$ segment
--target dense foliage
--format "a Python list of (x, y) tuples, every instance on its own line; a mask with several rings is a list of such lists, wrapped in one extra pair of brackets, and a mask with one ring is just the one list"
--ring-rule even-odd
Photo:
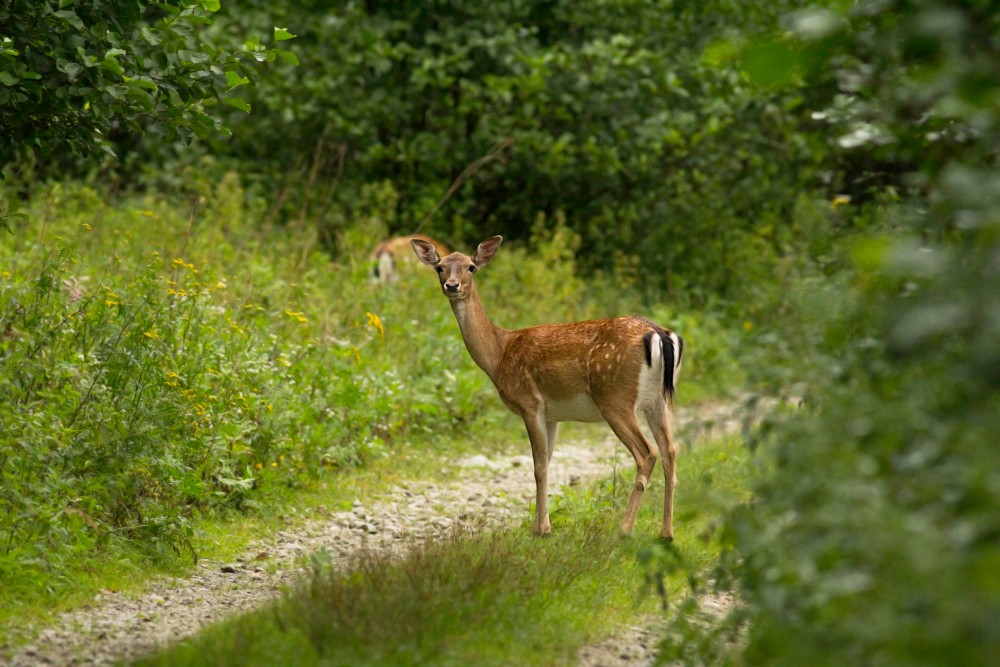
[[(225, 145), (204, 146), (205, 155), (240, 167), (272, 201), (276, 220), (315, 215), (330, 249), (338, 252), (337, 236), (349, 220), (358, 188), (388, 178), (400, 193), (389, 231), (423, 230), (455, 244), (478, 242), (484, 229), (515, 240), (528, 238), (537, 214), (565, 213), (567, 226), (581, 237), (580, 258), (586, 268), (612, 271), (647, 288), (702, 302), (720, 294), (743, 298), (760, 273), (775, 266), (795, 232), (779, 223), (796, 203), (788, 194), (812, 171), (818, 148), (794, 132), (796, 102), (749, 85), (736, 69), (715, 66), (727, 50), (725, 37), (770, 26), (781, 9), (799, 4), (791, 1), (760, 6), (728, 0), (698, 3), (648, 2), (402, 2), (330, 3), (259, 0), (223, 10), (216, 27), (243, 35), (285, 24), (299, 36), (288, 47), (302, 65), (284, 66), (252, 92), (253, 115), (232, 120), (235, 136)], [(176, 151), (158, 141), (134, 154), (135, 172), (146, 171), (145, 182), (184, 187), (176, 165), (191, 163), (197, 154)]]
[[(99, 148), (113, 153), (115, 136), (121, 138), (123, 131), (135, 134), (153, 131), (163, 139), (207, 137), (222, 128), (221, 116), (211, 107), (220, 102), (248, 110), (247, 103), (230, 92), (249, 81), (252, 61), (274, 60), (275, 51), (266, 49), (256, 38), (219, 44), (203, 38), (202, 26), (211, 24), (213, 15), (220, 7), (220, 0), (171, 0), (151, 4), (145, 0), (11, 0), (0, 7), (0, 124), (4, 129), (0, 145), (0, 165), (22, 161), (33, 155), (45, 160), (64, 156), (67, 151), (86, 155)], [(291, 36), (284, 30), (275, 32), (276, 40)]]
[[(837, 107), (816, 110), (839, 130), (843, 164), (856, 162), (861, 151), (898, 171), (882, 171), (879, 178), (902, 194), (900, 204), (872, 206), (865, 214), (877, 228), (843, 248), (852, 268), (832, 285), (811, 284), (801, 295), (804, 326), (814, 333), (797, 372), (811, 379), (804, 410), (790, 419), (773, 423), (762, 442), (762, 465), (753, 503), (734, 515), (729, 528), (734, 550), (724, 572), (738, 581), (745, 604), (730, 620), (747, 628), (745, 648), (728, 658), (740, 664), (988, 665), (1000, 654), (1000, 455), (995, 445), (1000, 426), (1000, 173), (997, 162), (1000, 151), (1000, 21), (982, 2), (943, 4), (928, 1), (883, 3), (816, 17), (839, 35), (813, 85), (838, 92), (824, 97)], [(718, 664), (723, 658), (700, 642), (686, 652), (691, 663)], [(788, 54), (809, 48), (808, 34), (789, 44)]]

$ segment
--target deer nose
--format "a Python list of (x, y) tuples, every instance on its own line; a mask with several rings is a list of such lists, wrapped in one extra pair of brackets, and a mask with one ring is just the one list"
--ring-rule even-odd
[(444, 284), (445, 289), (450, 292), (457, 292), (459, 288), (459, 281), (452, 279), (448, 279)]

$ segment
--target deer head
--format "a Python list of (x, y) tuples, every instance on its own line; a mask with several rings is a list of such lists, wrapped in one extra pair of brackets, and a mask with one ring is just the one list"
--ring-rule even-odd
[(490, 262), (497, 252), (503, 237), (498, 235), (480, 243), (474, 255), (469, 256), (456, 251), (442, 258), (432, 244), (419, 239), (412, 239), (411, 244), (420, 261), (436, 269), (443, 293), (450, 299), (459, 300), (467, 298), (474, 290), (473, 278), (476, 271)]

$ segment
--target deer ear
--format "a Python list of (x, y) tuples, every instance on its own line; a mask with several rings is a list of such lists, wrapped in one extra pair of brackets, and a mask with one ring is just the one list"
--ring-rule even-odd
[(431, 266), (435, 266), (441, 261), (437, 251), (431, 243), (418, 239), (411, 239), (410, 243), (414, 250), (418, 258), (421, 262)]
[(503, 240), (502, 236), (497, 235), (479, 244), (476, 252), (473, 258), (473, 262), (478, 266), (483, 266), (491, 261), (491, 260), (497, 252)]

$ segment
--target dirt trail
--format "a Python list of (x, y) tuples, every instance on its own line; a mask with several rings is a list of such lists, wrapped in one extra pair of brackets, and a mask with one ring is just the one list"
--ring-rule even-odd
[[(325, 548), (334, 563), (346, 561), (364, 547), (398, 553), (422, 539), (444, 534), (457, 522), (506, 522), (527, 516), (534, 493), (531, 457), (526, 455), (492, 457), (473, 455), (455, 463), (476, 472), (456, 482), (411, 481), (388, 489), (377, 498), (357, 500), (350, 511), (319, 511), (301, 527), (279, 532), (247, 549), (243, 558), (233, 564), (202, 560), (195, 573), (186, 578), (160, 580), (135, 600), (110, 591), (98, 597), (92, 607), (65, 614), (15, 653), (11, 647), (0, 647), (12, 667), (43, 665), (106, 665), (147, 655), (159, 646), (191, 634), (223, 617), (256, 607), (273, 598), (299, 574), (303, 557)], [(564, 485), (583, 483), (610, 474), (614, 467), (630, 471), (633, 464), (624, 447), (610, 436), (598, 442), (558, 442), (549, 475), (550, 493), (557, 494)], [(650, 627), (636, 627), (580, 653), (580, 662), (586, 666), (651, 664), (655, 642)], [(678, 411), (681, 446), (740, 429), (742, 422), (741, 404), (735, 403)]]

